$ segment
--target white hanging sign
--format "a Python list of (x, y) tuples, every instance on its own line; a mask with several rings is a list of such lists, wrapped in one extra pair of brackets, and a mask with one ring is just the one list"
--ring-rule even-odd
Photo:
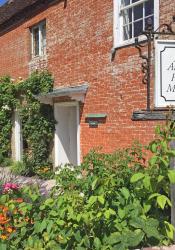
[(155, 78), (155, 107), (164, 107), (175, 106), (175, 39), (174, 41), (170, 40), (156, 40), (155, 45), (155, 64), (156, 68), (155, 73), (156, 73)]

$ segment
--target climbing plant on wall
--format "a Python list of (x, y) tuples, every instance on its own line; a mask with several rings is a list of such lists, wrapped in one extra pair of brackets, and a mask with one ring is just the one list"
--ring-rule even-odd
[(22, 125), (23, 145), (24, 145), (23, 160), (26, 166), (26, 174), (34, 174), (37, 170), (39, 168), (46, 165), (49, 165), (49, 159), (55, 124), (53, 113), (53, 109), (50, 105), (42, 104), (34, 97), (40, 93), (46, 93), (52, 90), (53, 86), (53, 78), (49, 72), (35, 72), (30, 75), (28, 79), (19, 82), (15, 84), (10, 80), (10, 77), (2, 78), (0, 86), (1, 95), (0, 100), (0, 118), (3, 117), (0, 122), (0, 144), (2, 153), (6, 156), (11, 156), (11, 149), (10, 144), (12, 124), (12, 117), (14, 109), (18, 109), (20, 116)]
[(15, 108), (17, 100), (16, 100), (15, 96), (16, 92), (15, 87), (10, 77), (1, 77), (0, 80), (0, 153), (1, 157), (10, 157), (11, 155), (11, 139), (12, 121), (12, 117), (13, 111)]
[(46, 72), (39, 73), (35, 72), (28, 79), (24, 81), (19, 84), (18, 88), (22, 96), (24, 95), (24, 99), (19, 109), (22, 122), (22, 126), (24, 147), (24, 161), (26, 164), (28, 170), (31, 174), (35, 172), (38, 168), (49, 164), (49, 157), (53, 135), (55, 124), (53, 113), (53, 109), (50, 105), (42, 104), (36, 100), (35, 95), (38, 95), (40, 93), (46, 93), (52, 90), (53, 86), (53, 79), (50, 73)]

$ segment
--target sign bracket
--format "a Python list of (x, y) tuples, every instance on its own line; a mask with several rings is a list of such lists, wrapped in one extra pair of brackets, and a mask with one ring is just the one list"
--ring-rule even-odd
[[(145, 36), (145, 39), (140, 41), (139, 42), (139, 37), (136, 37), (135, 40), (135, 46), (138, 50), (139, 52), (139, 56), (143, 59), (142, 66), (143, 77), (142, 82), (147, 85), (147, 106), (146, 110), (149, 111), (151, 110), (150, 105), (151, 104), (150, 97), (150, 93), (151, 73), (151, 69), (152, 49), (152, 42), (156, 36), (165, 36), (174, 35), (175, 37), (175, 30), (174, 32), (175, 26), (175, 15), (174, 17), (173, 15), (172, 20), (169, 24), (164, 23), (161, 25), (155, 30), (153, 28), (152, 18), (148, 18), (145, 31), (142, 32), (140, 36)], [(144, 52), (146, 48), (146, 56)]]

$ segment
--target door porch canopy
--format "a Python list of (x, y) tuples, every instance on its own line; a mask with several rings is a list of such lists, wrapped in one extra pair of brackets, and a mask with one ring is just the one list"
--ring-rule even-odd
[(85, 94), (86, 94), (89, 85), (87, 84), (89, 83), (82, 83), (84, 84), (73, 86), (64, 86), (57, 88), (53, 89), (53, 91), (48, 93), (42, 93), (38, 95), (35, 95), (35, 98), (42, 103), (47, 104), (53, 105), (55, 99), (59, 97), (69, 97), (71, 100), (83, 102), (84, 103)]

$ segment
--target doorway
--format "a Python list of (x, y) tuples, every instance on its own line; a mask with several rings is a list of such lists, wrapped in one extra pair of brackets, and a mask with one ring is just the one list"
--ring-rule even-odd
[(68, 102), (64, 103), (56, 103), (54, 106), (54, 112), (56, 121), (57, 121), (55, 133), (55, 167), (69, 163), (75, 165), (79, 165), (80, 163), (80, 137), (79, 126), (80, 128), (79, 121), (79, 106), (78, 102)]

